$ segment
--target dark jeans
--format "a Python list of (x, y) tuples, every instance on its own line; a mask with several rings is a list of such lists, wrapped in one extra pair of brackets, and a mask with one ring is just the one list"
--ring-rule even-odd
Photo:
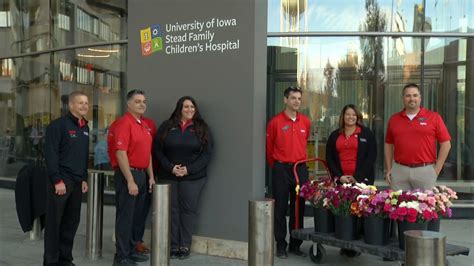
[(117, 260), (121, 260), (130, 256), (134, 251), (136, 242), (132, 238), (134, 228), (138, 226), (140, 222), (145, 201), (146, 194), (148, 189), (146, 186), (146, 175), (144, 171), (137, 171), (133, 170), (131, 171), (138, 188), (139, 192), (137, 196), (130, 195), (128, 191), (127, 181), (120, 170), (116, 170), (114, 176), (115, 180), (116, 204), (116, 225), (115, 229), (116, 241), (116, 256)]
[(66, 194), (62, 195), (55, 194), (55, 189), (53, 183), (47, 182), (47, 207), (45, 222), (44, 245), (44, 265), (64, 262), (72, 262), (73, 259), (72, 254), (73, 244), (75, 235), (80, 222), (81, 203), (82, 199), (81, 183), (75, 183), (65, 178), (64, 181), (66, 188)]
[(182, 247), (191, 248), (192, 236), (198, 214), (198, 209), (200, 194), (206, 182), (207, 178), (202, 178), (195, 180), (185, 180), (181, 181), (169, 180), (162, 180), (161, 183), (170, 184), (171, 186), (170, 190), (171, 196), (171, 248), (178, 248)]
[[(287, 229), (286, 215), (288, 210), (288, 197), (290, 200), (290, 209), (289, 216), (290, 216), (288, 228), (290, 235), (290, 242), (289, 244), (290, 248), (295, 248), (301, 246), (302, 240), (295, 239), (291, 237), (291, 230), (293, 230), (295, 225), (295, 201), (296, 195), (295, 190), (296, 182), (293, 173), (293, 167), (292, 165), (275, 162), (272, 171), (272, 189), (273, 199), (275, 200), (274, 223), (274, 233), (277, 244), (277, 250), (286, 249), (287, 245), (288, 245), (286, 241)], [(302, 164), (297, 167), (297, 171), (301, 186), (303, 184), (308, 180), (308, 170), (306, 164)], [(304, 206), (304, 199), (300, 197), (299, 200), (299, 221), (298, 228), (303, 228)]]

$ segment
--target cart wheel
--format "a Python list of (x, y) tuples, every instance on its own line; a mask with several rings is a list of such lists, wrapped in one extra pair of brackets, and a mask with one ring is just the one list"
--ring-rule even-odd
[(316, 264), (320, 264), (326, 252), (324, 247), (320, 244), (317, 244), (316, 252), (314, 252), (314, 248), (315, 244), (314, 244), (310, 247), (309, 251), (309, 255), (311, 260)]

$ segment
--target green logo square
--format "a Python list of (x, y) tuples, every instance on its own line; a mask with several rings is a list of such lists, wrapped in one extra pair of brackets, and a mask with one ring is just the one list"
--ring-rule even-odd
[(156, 52), (161, 50), (163, 49), (162, 38), (160, 37), (156, 37), (158, 38), (153, 38), (152, 41), (152, 52)]

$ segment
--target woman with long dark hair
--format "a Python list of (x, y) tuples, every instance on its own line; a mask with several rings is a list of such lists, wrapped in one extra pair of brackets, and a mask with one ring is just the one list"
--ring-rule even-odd
[(158, 182), (171, 184), (171, 258), (177, 258), (184, 259), (189, 257), (193, 232), (198, 212), (197, 208), (201, 192), (206, 182), (207, 173), (206, 169), (211, 157), (212, 142), (208, 126), (201, 116), (195, 100), (189, 96), (183, 96), (178, 101), (175, 109), (169, 119), (161, 124), (156, 135), (153, 146), (153, 152), (159, 164), (158, 174)]
[[(375, 176), (374, 167), (377, 151), (375, 138), (372, 132), (362, 124), (362, 115), (355, 105), (349, 104), (343, 107), (340, 115), (338, 128), (331, 133), (326, 144), (326, 158), (331, 176), (342, 183), (353, 183), (357, 182), (373, 185)], [(344, 256), (351, 257), (360, 255), (360, 253), (353, 250), (345, 249), (341, 249), (340, 254)]]
[(360, 182), (368, 184), (373, 184), (375, 175), (374, 168), (377, 153), (376, 142), (374, 135), (369, 128), (365, 127), (362, 123), (362, 115), (355, 105), (349, 104), (342, 109), (339, 119), (339, 125), (337, 129), (331, 133), (328, 139), (326, 147), (326, 158), (332, 178), (337, 178), (342, 183), (351, 183)]

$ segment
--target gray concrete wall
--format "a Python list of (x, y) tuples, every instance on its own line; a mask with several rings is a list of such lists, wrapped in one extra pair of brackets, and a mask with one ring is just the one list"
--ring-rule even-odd
[[(129, 88), (139, 88), (147, 91), (148, 113), (159, 124), (169, 117), (179, 96), (190, 95), (197, 100), (200, 110), (211, 128), (215, 145), (212, 162), (209, 168), (209, 177), (201, 201), (201, 211), (196, 234), (201, 236), (242, 241), (247, 241), (248, 200), (264, 198), (265, 148), (266, 77), (266, 18), (267, 8), (265, 0), (203, 0), (199, 1), (181, 0), (150, 0), (129, 2), (128, 40), (129, 39), (127, 68)], [(162, 33), (163, 49), (143, 57), (141, 49), (140, 30), (159, 23)], [(189, 30), (177, 33), (166, 31), (166, 24), (173, 25), (197, 21), (211, 24), (212, 19), (235, 19), (236, 26), (206, 28), (201, 32), (197, 30)], [(212, 44), (232, 42), (238, 41), (239, 48), (222, 52), (206, 50), (205, 45), (210, 41), (189, 41), (189, 33), (203, 33), (207, 30), (214, 34)], [(166, 35), (182, 35), (187, 34), (187, 41), (179, 44), (188, 46), (203, 47), (203, 51), (190, 53), (172, 54), (166, 52), (171, 43), (166, 43)]]

